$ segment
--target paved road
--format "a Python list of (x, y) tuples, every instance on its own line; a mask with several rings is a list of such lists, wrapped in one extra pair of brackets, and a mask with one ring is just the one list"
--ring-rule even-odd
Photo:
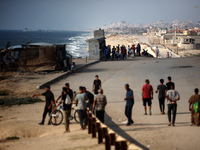
[[(59, 94), (63, 85), (67, 82), (71, 83), (71, 88), (77, 91), (80, 85), (86, 86), (88, 90), (91, 90), (95, 74), (98, 74), (103, 84), (103, 88), (108, 99), (108, 105), (106, 109), (107, 114), (111, 117), (114, 122), (119, 126), (119, 132), (123, 132), (120, 129), (122, 129), (131, 137), (138, 141), (145, 146), (151, 149), (198, 149), (198, 140), (197, 138), (200, 133), (199, 128), (194, 127), (190, 127), (190, 114), (188, 111), (188, 99), (193, 93), (194, 88), (200, 86), (200, 62), (199, 58), (189, 58), (167, 59), (143, 58), (134, 58), (133, 60), (129, 61), (102, 62), (95, 65), (91, 66), (80, 72), (76, 73), (69, 77), (52, 86), (52, 90), (55, 92), (55, 96)], [(162, 78), (166, 80), (169, 75), (171, 76), (176, 85), (176, 89), (180, 92), (181, 99), (178, 103), (178, 110), (176, 127), (168, 127), (167, 115), (158, 115), (160, 114), (158, 105), (157, 94), (155, 94), (153, 102), (153, 116), (143, 116), (144, 112), (141, 97), (141, 88), (144, 83), (144, 80), (148, 78), (155, 89), (159, 83), (159, 79)], [(125, 126), (126, 119), (124, 115), (124, 107), (125, 103), (123, 100), (125, 95), (124, 84), (129, 83), (135, 94), (135, 104), (133, 110), (133, 116), (135, 124), (129, 127)]]

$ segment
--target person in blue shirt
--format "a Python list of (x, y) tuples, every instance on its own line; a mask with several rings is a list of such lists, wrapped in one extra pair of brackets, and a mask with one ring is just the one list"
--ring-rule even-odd
[(132, 120), (132, 110), (134, 103), (134, 95), (132, 90), (130, 89), (129, 84), (125, 84), (125, 88), (127, 92), (126, 91), (126, 96), (124, 100), (125, 102), (126, 100), (125, 114), (128, 119), (127, 127), (128, 126), (129, 126), (135, 122)]
[(141, 47), (139, 43), (138, 44), (136, 50), (137, 48), (137, 53), (139, 57), (140, 55)]
[(106, 49), (104, 51), (105, 57), (105, 61), (107, 61), (108, 53), (108, 47), (106, 47)]

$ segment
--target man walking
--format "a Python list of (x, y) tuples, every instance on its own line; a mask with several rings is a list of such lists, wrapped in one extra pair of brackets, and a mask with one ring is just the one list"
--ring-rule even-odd
[(98, 94), (98, 90), (101, 89), (101, 80), (99, 80), (99, 76), (97, 75), (94, 77), (97, 79), (94, 80), (92, 90), (94, 93), (95, 94), (97, 95)]
[[(45, 96), (45, 100), (46, 102), (43, 114), (42, 122), (37, 124), (41, 125), (44, 125), (45, 119), (48, 112), (49, 114), (49, 116), (52, 110), (52, 105), (55, 104), (54, 95), (50, 90), (50, 86), (46, 86), (45, 88), (45, 92), (43, 93), (33, 95), (32, 97), (39, 96)], [(48, 125), (49, 125), (51, 124), (49, 119)]]
[(149, 115), (152, 115), (151, 108), (152, 101), (153, 97), (153, 88), (149, 83), (151, 82), (147, 79), (146, 78), (145, 83), (147, 84), (143, 85), (142, 90), (142, 96), (143, 104), (145, 112), (144, 116), (145, 115), (147, 115), (147, 112), (146, 103), (148, 103), (149, 111)]
[(79, 116), (81, 128), (81, 130), (84, 130), (86, 127), (87, 116), (86, 112), (87, 106), (86, 101), (87, 97), (85, 93), (83, 93), (83, 88), (81, 85), (79, 88), (79, 92), (76, 96), (75, 101), (76, 106), (77, 104), (77, 108)]
[(168, 78), (168, 83), (166, 85), (167, 90), (170, 90), (171, 88), (172, 85), (175, 89), (175, 84), (171, 81), (172, 79), (169, 75)]
[[(197, 87), (194, 91), (195, 94), (190, 97), (189, 102), (189, 111), (191, 111), (191, 126), (195, 125), (198, 126), (200, 125), (200, 112), (198, 110), (200, 106), (200, 95), (197, 93), (199, 93), (199, 89)], [(195, 106), (197, 110), (195, 112), (194, 106)]]
[(162, 83), (164, 83), (164, 80), (162, 79), (160, 79), (160, 85), (157, 86), (157, 90), (154, 92), (158, 93), (158, 97), (160, 109), (161, 114), (160, 112), (161, 116), (163, 114), (165, 114), (165, 110), (164, 112), (165, 108), (165, 100), (166, 90), (166, 86)]
[(103, 90), (101, 89), (98, 90), (98, 95), (96, 95), (94, 100), (93, 107), (93, 108), (92, 112), (94, 113), (95, 108), (96, 110), (96, 116), (103, 124), (104, 122), (105, 107), (107, 104), (107, 99), (105, 95), (103, 95)]
[(87, 96), (87, 98), (89, 102), (88, 103), (89, 110), (91, 110), (91, 112), (93, 108), (94, 96), (91, 92), (87, 91), (86, 87), (83, 87), (83, 91)]
[(159, 50), (157, 46), (155, 50), (156, 58), (158, 58), (159, 54)]
[(125, 96), (124, 101), (126, 101), (125, 114), (128, 119), (127, 127), (128, 126), (129, 126), (135, 122), (132, 120), (132, 110), (134, 103), (134, 95), (132, 90), (130, 89), (129, 84), (126, 84), (125, 87), (126, 92), (127, 90), (126, 94), (126, 98)]
[(166, 97), (168, 101), (167, 103), (168, 105), (168, 118), (169, 122), (168, 126), (171, 126), (171, 111), (173, 111), (173, 114), (172, 125), (175, 126), (176, 113), (177, 109), (177, 103), (176, 101), (180, 100), (180, 96), (178, 92), (174, 89), (174, 85), (171, 85), (171, 89), (167, 91), (167, 93)]

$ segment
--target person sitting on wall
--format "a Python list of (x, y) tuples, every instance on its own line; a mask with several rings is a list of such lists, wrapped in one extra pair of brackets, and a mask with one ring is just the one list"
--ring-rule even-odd
[(74, 61), (73, 64), (72, 63), (71, 67), (72, 72), (75, 68), (76, 70), (75, 63)]

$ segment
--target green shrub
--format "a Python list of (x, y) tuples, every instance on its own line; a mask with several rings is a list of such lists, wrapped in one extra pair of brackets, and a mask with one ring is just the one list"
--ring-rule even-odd
[(19, 140), (21, 138), (14, 136), (12, 137), (7, 137), (6, 140)]
[(0, 96), (4, 96), (9, 95), (9, 92), (6, 90), (0, 90)]

